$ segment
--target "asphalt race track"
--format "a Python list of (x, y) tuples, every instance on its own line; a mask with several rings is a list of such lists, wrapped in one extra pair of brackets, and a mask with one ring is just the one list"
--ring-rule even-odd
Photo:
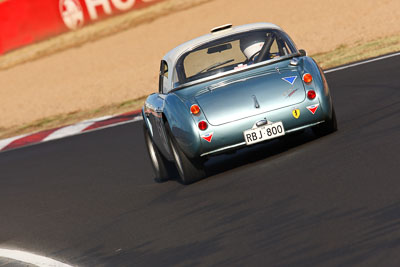
[(338, 118), (339, 132), (318, 139), (308, 130), (292, 139), (278, 140), (244, 149), (235, 154), (213, 158), (207, 166), (210, 177), (189, 186), (184, 186), (175, 181), (156, 183), (145, 150), (140, 121), (7, 152), (0, 153), (0, 247), (24, 250), (53, 258), (75, 266), (156, 266), (181, 265), (314, 266), (318, 265), (331, 266), (359, 265), (364, 266), (399, 266), (400, 256), (400, 56), (391, 58), (327, 74)]

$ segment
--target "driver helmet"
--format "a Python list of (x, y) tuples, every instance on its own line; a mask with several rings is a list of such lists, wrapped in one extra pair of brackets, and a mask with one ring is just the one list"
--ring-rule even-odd
[(264, 44), (266, 38), (264, 34), (253, 34), (251, 35), (246, 37), (240, 40), (240, 48), (243, 53), (247, 58), (249, 60), (251, 60), (254, 55), (260, 51)]

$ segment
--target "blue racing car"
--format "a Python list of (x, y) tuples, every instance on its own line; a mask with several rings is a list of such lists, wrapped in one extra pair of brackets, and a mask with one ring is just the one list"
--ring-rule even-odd
[(298, 50), (288, 35), (278, 26), (268, 23), (257, 23), (233, 27), (229, 24), (213, 28), (210, 33), (185, 43), (168, 52), (161, 61), (158, 93), (151, 94), (146, 100), (142, 111), (145, 141), (157, 180), (168, 180), (177, 170), (183, 184), (189, 184), (205, 176), (204, 162), (211, 156), (227, 152), (276, 138), (311, 127), (315, 134), (323, 135), (336, 131), (337, 127), (336, 118), (327, 82), (321, 69), (313, 59), (307, 56), (305, 50)]

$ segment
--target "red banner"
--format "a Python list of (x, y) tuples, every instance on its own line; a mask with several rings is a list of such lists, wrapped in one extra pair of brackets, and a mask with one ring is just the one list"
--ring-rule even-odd
[(76, 30), (88, 24), (106, 17), (130, 10), (144, 7), (161, 0), (0, 0), (0, 54), (25, 45), (71, 30)]

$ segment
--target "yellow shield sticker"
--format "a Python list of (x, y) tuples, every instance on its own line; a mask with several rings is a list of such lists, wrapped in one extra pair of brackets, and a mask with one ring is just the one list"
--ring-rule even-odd
[(300, 110), (298, 109), (294, 109), (292, 112), (293, 117), (297, 119), (299, 118), (300, 114)]

